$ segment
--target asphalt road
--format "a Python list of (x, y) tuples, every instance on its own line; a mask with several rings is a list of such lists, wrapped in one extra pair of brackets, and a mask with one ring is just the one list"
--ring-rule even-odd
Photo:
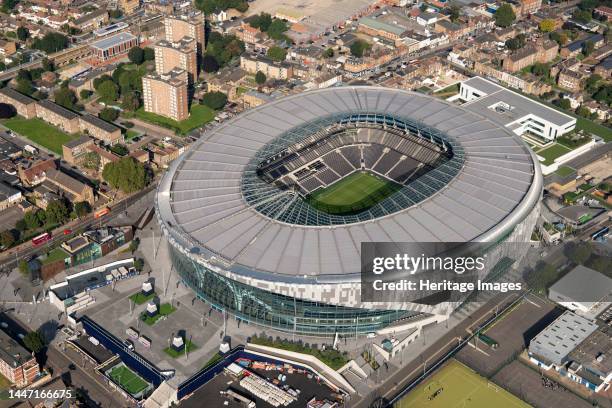
[(122, 201), (109, 206), (112, 209), (110, 213), (98, 219), (95, 219), (93, 213), (79, 220), (76, 220), (59, 227), (52, 232), (52, 239), (46, 242), (44, 245), (36, 247), (29, 241), (7, 251), (0, 255), (0, 271), (10, 270), (16, 267), (20, 259), (28, 258), (37, 253), (43, 252), (48, 248), (72, 236), (74, 232), (70, 235), (64, 235), (63, 230), (68, 229), (75, 231), (88, 228), (95, 223), (107, 223), (112, 220), (123, 212), (124, 208), (128, 207), (145, 195), (156, 188), (158, 183), (154, 182), (146, 188)]

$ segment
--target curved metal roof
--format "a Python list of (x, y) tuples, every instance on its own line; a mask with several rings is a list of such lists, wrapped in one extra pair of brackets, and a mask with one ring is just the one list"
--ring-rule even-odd
[[(207, 133), (173, 164), (158, 188), (157, 209), (168, 233), (193, 253), (213, 255), (238, 273), (264, 275), (271, 279), (285, 277), (324, 278), (352, 276), (360, 272), (360, 242), (492, 241), (500, 238), (525, 217), (539, 200), (542, 187), (542, 176), (534, 155), (518, 137), (485, 117), (437, 99), (405, 91), (375, 87), (342, 87), (318, 90), (281, 99), (246, 112)], [(251, 207), (242, 195), (241, 182), (245, 168), (260, 149), (288, 130), (332, 113), (351, 112), (382, 112), (412, 119), (445, 134), (459, 144), (464, 153), (463, 166), (454, 178), (428, 198), (406, 209), (368, 221), (336, 226), (309, 226), (288, 224), (266, 217)]]

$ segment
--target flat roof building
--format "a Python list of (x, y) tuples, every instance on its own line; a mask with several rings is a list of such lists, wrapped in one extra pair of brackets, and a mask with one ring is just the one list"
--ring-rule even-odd
[(190, 37), (183, 37), (181, 40), (173, 42), (165, 40), (161, 40), (157, 42), (154, 48), (155, 52), (155, 60), (156, 72), (159, 74), (165, 74), (175, 68), (183, 69), (187, 72), (189, 83), (193, 84), (198, 75), (197, 50), (197, 45), (195, 40)]
[(165, 74), (150, 74), (143, 77), (143, 93), (144, 107), (145, 111), (161, 115), (179, 121), (187, 119), (189, 115), (188, 96), (188, 80), (186, 71), (178, 68), (176, 68)]
[(41, 100), (36, 103), (36, 107), (37, 117), (57, 127), (70, 134), (79, 132), (80, 128), (79, 123), (79, 116), (78, 114), (59, 105), (51, 101), (44, 99), (46, 100)]
[(176, 42), (185, 37), (189, 37), (195, 39), (197, 46), (198, 61), (201, 56), (205, 47), (204, 26), (204, 15), (200, 12), (193, 12), (188, 14), (166, 16), (164, 20), (165, 32), (165, 39), (170, 42)]
[(581, 265), (578, 265), (549, 288), (549, 299), (573, 311), (587, 313), (599, 303), (607, 299), (612, 292), (612, 279), (599, 272)]
[(115, 57), (127, 54), (131, 48), (139, 45), (138, 38), (130, 33), (126, 32), (121, 32), (112, 36), (104, 38), (93, 43), (90, 46), (94, 54), (100, 62), (106, 61)]
[(13, 89), (8, 86), (0, 89), (0, 102), (8, 104), (14, 106), (18, 114), (28, 119), (32, 118), (36, 116), (36, 100)]
[(528, 98), (481, 77), (473, 77), (461, 83), (459, 98), (466, 102), (462, 106), (468, 110), (481, 115), (485, 115), (489, 119), (509, 129), (519, 136), (528, 133), (546, 140), (553, 140), (560, 136), (573, 130), (576, 125), (576, 118)]

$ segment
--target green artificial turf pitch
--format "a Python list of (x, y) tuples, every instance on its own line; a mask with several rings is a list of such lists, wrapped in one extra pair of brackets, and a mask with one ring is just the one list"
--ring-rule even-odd
[(399, 184), (395, 183), (384, 178), (365, 171), (361, 171), (353, 173), (348, 176), (341, 179), (327, 187), (316, 191), (309, 195), (307, 199), (311, 205), (320, 210), (330, 214), (347, 214), (356, 213), (371, 207), (389, 196), (401, 188)]
[(121, 365), (112, 369), (109, 375), (112, 380), (116, 383), (120, 385), (124, 390), (133, 395), (137, 394), (147, 388), (148, 384), (141, 378), (127, 367), (123, 365)]
[(425, 380), (396, 404), (394, 408), (488, 408), (492, 407), (507, 408), (528, 408), (529, 405), (500, 387), (490, 382), (456, 360), (452, 360), (433, 375)]

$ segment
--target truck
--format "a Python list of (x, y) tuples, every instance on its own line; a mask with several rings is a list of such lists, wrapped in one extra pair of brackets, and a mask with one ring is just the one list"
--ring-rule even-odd
[(29, 153), (33, 155), (39, 154), (38, 153), (38, 149), (35, 147), (28, 144), (24, 146), (24, 150)]

